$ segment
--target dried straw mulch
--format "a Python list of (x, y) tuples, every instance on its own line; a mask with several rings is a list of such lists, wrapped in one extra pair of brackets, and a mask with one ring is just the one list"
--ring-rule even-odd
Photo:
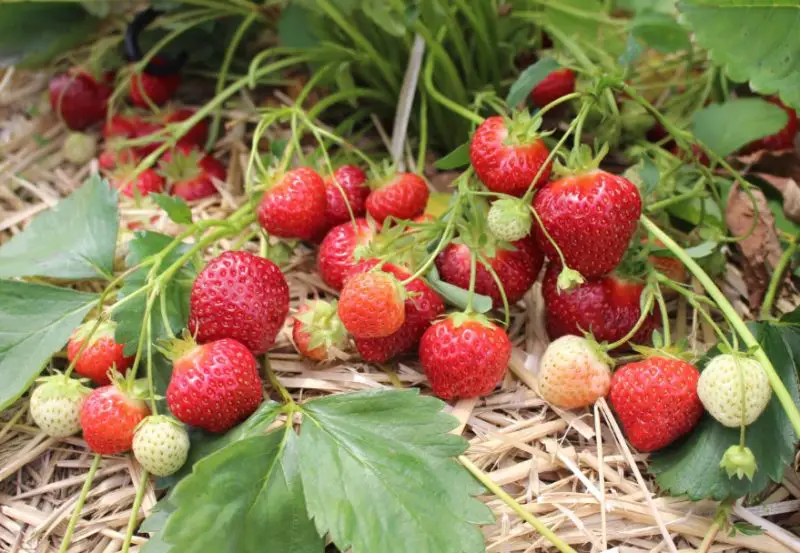
[[(521, 503), (580, 551), (602, 551), (616, 547), (620, 552), (693, 550), (699, 547), (712, 522), (717, 504), (661, 496), (646, 470), (647, 458), (628, 449), (605, 401), (582, 413), (554, 410), (537, 396), (534, 376), (538, 359), (547, 344), (538, 283), (514, 311), (510, 333), (516, 347), (509, 373), (499, 390), (485, 400), (458, 402), (450, 408), (463, 424), (458, 430), (470, 441), (469, 457)], [(24, 398), (0, 417), (0, 552), (56, 552), (93, 457), (79, 437), (57, 440), (45, 437), (31, 423)], [(58, 151), (66, 131), (51, 114), (36, 114), (47, 77), (7, 72), (0, 80), (0, 244), (21, 229), (25, 222), (79, 185), (94, 168), (93, 162), (80, 168), (65, 162)], [(321, 368), (301, 359), (295, 351), (285, 330), (271, 354), (272, 364), (284, 385), (298, 397), (390, 386), (427, 386), (415, 362), (401, 362), (385, 368), (363, 364), (355, 356)], [(77, 526), (70, 553), (112, 553), (120, 550), (142, 469), (128, 455), (103, 460)], [(756, 508), (736, 508), (736, 515), (767, 530), (760, 536), (718, 534), (711, 551), (757, 551), (771, 553), (800, 552), (800, 538), (780, 528), (800, 527), (800, 473), (788, 469), (783, 482)], [(220, 198), (194, 205), (195, 217), (212, 217), (232, 211), (240, 200), (247, 151), (246, 134), (247, 110), (227, 112), (226, 134), (217, 147), (229, 161), (230, 175)], [(548, 550), (548, 544), (495, 497), (484, 498), (496, 513), (496, 524), (484, 528), (487, 551), (511, 553)], [(308, 297), (329, 293), (313, 270), (313, 252), (300, 248), (286, 268), (294, 308)], [(677, 335), (688, 337), (698, 350), (714, 338), (685, 303), (673, 300)], [(739, 271), (731, 264), (723, 288), (745, 315), (747, 291)], [(150, 482), (138, 516), (145, 519), (160, 495)], [(153, 224), (159, 230), (170, 232), (169, 223), (162, 217)], [(124, 218), (147, 215), (125, 205)], [(789, 310), (795, 303), (783, 297), (777, 307)], [(137, 551), (147, 536), (135, 536), (132, 551)], [(241, 106), (254, 105), (251, 97), (241, 95)]]

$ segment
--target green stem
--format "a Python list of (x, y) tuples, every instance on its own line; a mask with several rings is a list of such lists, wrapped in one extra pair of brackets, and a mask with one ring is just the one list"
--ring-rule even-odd
[(787, 248), (783, 253), (771, 277), (767, 291), (763, 300), (762, 307), (760, 311), (760, 317), (762, 320), (770, 318), (773, 305), (779, 288), (784, 279), (785, 272), (794, 255), (798, 248), (797, 237), (792, 237)]
[(626, 335), (606, 347), (606, 351), (613, 351), (626, 343), (633, 338), (642, 326), (649, 315), (654, 304), (654, 295), (652, 291), (648, 293), (648, 297), (644, 309), (642, 309), (639, 317), (635, 325), (630, 329)]
[(484, 118), (461, 105), (451, 100), (443, 95), (434, 87), (433, 80), (433, 73), (435, 56), (430, 52), (427, 57), (424, 73), (424, 83), (426, 89), (433, 99), (446, 108), (474, 123), (479, 125), (484, 122)]
[(476, 253), (471, 251), (470, 254), (470, 278), (469, 282), (467, 303), (465, 308), (465, 312), (469, 314), (473, 312), (473, 303), (475, 292), (474, 292), (476, 277), (477, 261), (477, 257)]
[(93, 481), (96, 472), (102, 459), (100, 455), (95, 454), (93, 461), (84, 483), (68, 524), (63, 540), (59, 549), (59, 553), (66, 553), (71, 543), (74, 530), (81, 513)]
[(746, 323), (742, 319), (714, 282), (690, 256), (662, 230), (646, 216), (642, 216), (641, 221), (645, 228), (659, 240), (677, 257), (698, 280), (708, 294), (715, 302), (733, 328), (743, 340), (747, 348), (754, 351), (753, 355), (764, 369), (774, 392), (790, 421), (797, 436), (800, 436), (800, 412), (762, 347), (747, 327)]
[(264, 356), (264, 367), (270, 383), (274, 389), (278, 391), (284, 401), (288, 405), (294, 405), (295, 402), (291, 395), (279, 380), (270, 365), (268, 356)]
[(147, 470), (143, 469), (140, 477), (140, 481), (135, 498), (130, 517), (128, 523), (122, 549), (122, 553), (128, 553), (129, 551), (131, 542), (138, 518), (137, 515), (140, 510), (149, 477)]
[(663, 295), (659, 286), (656, 286), (654, 291), (657, 301), (662, 321), (663, 337), (663, 347), (669, 347), (671, 343), (670, 322), (668, 310)]

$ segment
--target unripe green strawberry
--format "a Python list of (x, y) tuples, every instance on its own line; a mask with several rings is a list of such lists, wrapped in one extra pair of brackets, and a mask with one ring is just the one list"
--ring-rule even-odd
[(65, 159), (71, 163), (78, 165), (82, 165), (89, 162), (95, 156), (97, 149), (97, 140), (95, 136), (89, 134), (78, 132), (71, 132), (64, 141), (62, 148), (62, 152)]
[(765, 372), (757, 361), (739, 355), (729, 354), (721, 354), (712, 359), (703, 371), (698, 382), (697, 393), (706, 410), (718, 421), (725, 426), (732, 427), (747, 426), (756, 420), (765, 409), (771, 397), (771, 388)]
[(539, 391), (543, 399), (560, 408), (571, 409), (590, 406), (598, 399), (607, 395), (610, 388), (611, 375), (609, 358), (596, 344), (582, 337), (571, 335), (567, 335), (559, 338), (548, 346), (541, 359), (538, 377)]
[(30, 409), (31, 415), (38, 427), (47, 435), (58, 438), (73, 435), (81, 430), (80, 419), (81, 408), (86, 397), (91, 393), (90, 389), (82, 385), (78, 380), (70, 378), (62, 373), (54, 376), (42, 379), (42, 383), (35, 389), (30, 398)]
[(531, 227), (531, 214), (529, 205), (520, 200), (516, 199), (503, 198), (495, 201), (490, 208), (487, 219), (489, 229), (494, 236), (501, 240), (511, 242), (519, 240), (525, 237), (530, 233)]
[(132, 448), (135, 457), (142, 467), (152, 474), (158, 476), (166, 476), (174, 473), (180, 469), (186, 461), (190, 446), (189, 437), (184, 425), (172, 418), (161, 415), (147, 416), (138, 426), (134, 435)]

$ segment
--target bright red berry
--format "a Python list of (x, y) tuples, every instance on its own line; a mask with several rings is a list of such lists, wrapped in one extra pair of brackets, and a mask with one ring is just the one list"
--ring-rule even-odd
[[(363, 217), (366, 212), (366, 201), (371, 192), (366, 183), (367, 177), (363, 170), (353, 165), (344, 165), (335, 170), (333, 177), (328, 177), (325, 181), (327, 203), (326, 208), (326, 216), (327, 226), (332, 227), (347, 222), (351, 220), (348, 203), (354, 218)], [(334, 185), (334, 180), (339, 186)]]
[(227, 251), (210, 261), (197, 276), (193, 285), (190, 298), (189, 329), (199, 342), (204, 343), (230, 338), (242, 343), (256, 355), (264, 353), (272, 346), (288, 314), (289, 304), (289, 288), (283, 273), (273, 262), (245, 251)]
[[(196, 146), (201, 148), (204, 147), (208, 136), (209, 126), (209, 122), (207, 118), (203, 118), (193, 126), (180, 138), (179, 143)], [(163, 119), (164, 124), (172, 124), (182, 122), (194, 116), (195, 112), (193, 109), (185, 108), (179, 108), (174, 111), (167, 113)]]
[[(534, 207), (550, 236), (562, 251), (568, 266), (588, 278), (600, 276), (616, 268), (623, 256), (637, 227), (642, 207), (641, 197), (635, 185), (623, 177), (600, 170), (593, 170), (579, 175), (568, 176), (546, 184), (537, 193), (534, 200)], [(538, 224), (533, 226), (537, 244), (551, 260), (559, 259), (555, 249)]]
[(321, 300), (317, 300), (303, 304), (293, 318), (292, 339), (298, 351), (307, 358), (318, 361), (324, 361), (334, 358), (333, 349), (344, 350), (347, 345), (347, 333), (337, 314), (337, 302), (328, 302)]
[(283, 238), (297, 238), (305, 240), (313, 240), (326, 225), (326, 194), (324, 181), (313, 169), (302, 167), (287, 172), (269, 189), (265, 193), (258, 207), (258, 216), (260, 224), (269, 234)]
[[(181, 83), (181, 75), (178, 73), (167, 75), (153, 75), (143, 72), (132, 74), (130, 80), (130, 88), (129, 90), (131, 102), (135, 106), (143, 108), (148, 108), (151, 104), (162, 105), (171, 99), (177, 90)], [(151, 63), (158, 65), (164, 63), (162, 59), (156, 57), (152, 59)]]
[(697, 393), (697, 385), (700, 375), (697, 369), (689, 363), (677, 359), (664, 357), (651, 357), (641, 361), (625, 365), (615, 372), (611, 381), (610, 401), (631, 445), (641, 451), (647, 452), (661, 449), (691, 431), (702, 416), (704, 409)]
[(246, 346), (232, 339), (225, 338), (200, 345), (182, 341), (174, 346), (173, 372), (167, 390), (167, 403), (171, 412), (182, 422), (212, 432), (223, 432), (245, 419), (257, 409), (264, 397), (256, 359)]
[(434, 394), (443, 399), (479, 397), (491, 393), (502, 378), (510, 358), (512, 345), (505, 331), (482, 316), (456, 313), (428, 328), (421, 339), (419, 350), (419, 357)]
[[(510, 244), (514, 249), (506, 249), (498, 245), (485, 255), (489, 265), (502, 284), (509, 306), (519, 301), (535, 282), (543, 264), (543, 256), (531, 237), (527, 237)], [(443, 281), (465, 289), (469, 289), (471, 256), (470, 249), (464, 244), (451, 244), (436, 258), (436, 266)], [(475, 292), (492, 298), (494, 308), (503, 308), (503, 303), (501, 293), (494, 277), (484, 264), (478, 262), (476, 268)]]
[(798, 132), (798, 119), (797, 112), (783, 104), (778, 97), (769, 97), (764, 99), (786, 111), (788, 117), (786, 125), (779, 132), (760, 139), (746, 146), (744, 150), (748, 153), (762, 150), (773, 151), (779, 151), (793, 149), (795, 136)]
[(347, 330), (356, 338), (377, 338), (387, 336), (397, 331), (402, 325), (405, 319), (404, 298), (403, 288), (398, 280), (391, 274), (376, 270), (366, 272), (357, 272), (348, 276), (340, 295), (338, 310), (339, 317)]
[[(67, 344), (67, 353), (68, 359), (71, 363), (77, 357), (74, 368), (75, 372), (82, 376), (92, 379), (96, 383), (102, 385), (109, 384), (110, 380), (108, 374), (109, 370), (114, 368), (119, 372), (124, 374), (132, 364), (134, 358), (124, 356), (124, 345), (116, 342), (115, 337), (116, 324), (111, 321), (103, 321), (98, 327), (96, 320), (89, 320), (81, 325), (74, 331)], [(91, 332), (97, 325), (96, 331), (89, 336)], [(79, 354), (82, 346), (84, 351)]]
[(84, 438), (91, 450), (98, 454), (105, 455), (113, 455), (123, 453), (131, 449), (135, 430), (137, 426), (150, 412), (146, 404), (143, 400), (134, 397), (116, 385), (112, 384), (95, 389), (85, 400), (81, 409), (80, 422)]
[(411, 173), (397, 173), (378, 183), (366, 200), (366, 209), (375, 221), (382, 223), (389, 217), (400, 220), (410, 220), (420, 215), (424, 212), (429, 196), (429, 190), (425, 181), (418, 175)]
[(345, 278), (359, 262), (356, 256), (356, 248), (368, 245), (375, 236), (375, 228), (365, 219), (361, 218), (351, 222), (347, 222), (337, 226), (330, 230), (322, 242), (318, 251), (317, 262), (320, 275), (326, 284), (337, 291), (343, 287)]
[[(486, 119), (475, 131), (470, 146), (470, 159), (476, 174), (483, 184), (491, 191), (508, 194), (520, 197), (524, 195), (544, 164), (549, 154), (549, 150), (536, 131), (535, 125), (531, 125), (529, 119), (520, 116), (517, 121), (510, 121), (500, 116), (493, 116)], [(542, 171), (534, 186), (538, 187), (549, 178), (551, 168), (549, 163)]]
[(103, 137), (107, 139), (116, 138), (129, 138), (135, 136), (136, 130), (139, 120), (137, 116), (128, 116), (120, 114), (114, 114), (105, 124), (102, 131)]
[(62, 73), (52, 78), (49, 84), (49, 99), (53, 110), (71, 130), (82, 130), (102, 120), (106, 114), (108, 100), (113, 90), (103, 82), (99, 82), (86, 72)]
[(140, 157), (134, 148), (124, 148), (117, 151), (107, 143), (105, 148), (98, 157), (98, 163), (101, 169), (112, 171), (122, 166), (130, 167), (140, 161)]
[(224, 181), (227, 177), (226, 167), (218, 160), (199, 151), (195, 146), (187, 144), (180, 144), (172, 150), (165, 152), (159, 164), (160, 171), (166, 178), (171, 195), (179, 197), (187, 201), (196, 201), (217, 194), (217, 189), (214, 183), (215, 180)]
[(569, 69), (557, 69), (548, 74), (540, 83), (533, 88), (530, 94), (531, 99), (534, 105), (541, 108), (575, 91), (576, 77), (575, 73)]
[[(164, 178), (152, 168), (148, 168), (132, 179), (128, 173), (114, 179), (116, 181), (116, 185), (124, 196), (134, 198), (138, 192), (141, 197), (145, 197), (151, 193), (161, 193), (164, 189)], [(127, 170), (123, 170), (122, 173), (127, 173)]]

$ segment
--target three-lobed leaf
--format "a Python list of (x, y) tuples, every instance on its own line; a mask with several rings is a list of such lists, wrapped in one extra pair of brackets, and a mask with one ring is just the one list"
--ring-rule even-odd
[(731, 100), (722, 104), (712, 104), (695, 113), (692, 119), (692, 132), (702, 143), (722, 157), (728, 156), (753, 141), (779, 132), (787, 123), (787, 114), (780, 108), (760, 98), (743, 98)]

